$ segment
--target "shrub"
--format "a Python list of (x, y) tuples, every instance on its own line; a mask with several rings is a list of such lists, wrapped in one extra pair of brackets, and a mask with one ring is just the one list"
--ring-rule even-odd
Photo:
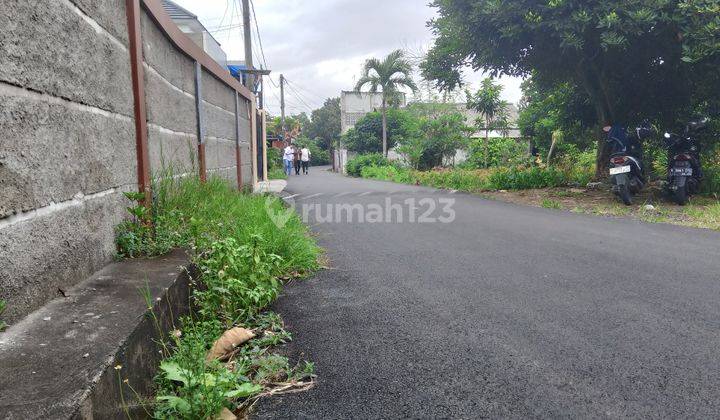
[(557, 169), (551, 168), (529, 167), (531, 168), (515, 167), (507, 169), (501, 169), (494, 172), (488, 178), (490, 188), (498, 190), (516, 190), (555, 187), (567, 184), (567, 179), (564, 173)]
[(347, 162), (346, 167), (348, 175), (356, 177), (362, 176), (362, 168), (369, 166), (390, 166), (390, 161), (381, 154), (379, 153), (374, 153), (370, 154), (366, 154), (357, 156)]

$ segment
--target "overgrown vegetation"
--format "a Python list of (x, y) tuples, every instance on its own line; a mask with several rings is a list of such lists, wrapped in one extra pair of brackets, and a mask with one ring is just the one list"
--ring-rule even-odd
[[(304, 276), (316, 269), (319, 250), (298, 217), (274, 197), (242, 195), (221, 179), (213, 178), (204, 183), (196, 179), (175, 180), (172, 176), (163, 176), (153, 189), (155, 195), (151, 209), (142, 211), (139, 204), (128, 209), (133, 217), (118, 228), (118, 254), (125, 257), (152, 256), (175, 247), (184, 247), (190, 250), (192, 259), (203, 274), (192, 290), (192, 314), (181, 319), (176, 329), (160, 346), (165, 357), (156, 380), (157, 399), (145, 407), (148, 414), (155, 418), (178, 418), (199, 419), (214, 418), (225, 408), (235, 412), (244, 409), (256, 396), (292, 387), (306, 387), (312, 374), (312, 364), (292, 366), (286, 358), (269, 352), (269, 347), (286, 342), (291, 337), (283, 328), (279, 316), (263, 311), (279, 294), (283, 278)], [(224, 332), (240, 327), (254, 332), (254, 338), (221, 359), (207, 359), (208, 351)], [(138, 202), (143, 198), (141, 194), (128, 194), (129, 198)], [(147, 292), (148, 307), (152, 309), (153, 301)], [(124, 391), (132, 390), (127, 383)]]
[[(6, 303), (4, 300), (0, 300), (0, 316), (3, 314), (6, 308)], [(0, 320), (0, 332), (4, 331), (7, 327), (7, 325), (4, 321)]]
[(349, 175), (357, 177), (361, 176), (363, 168), (373, 166), (385, 166), (390, 165), (390, 161), (380, 153), (373, 153), (369, 154), (359, 155), (349, 160), (346, 165), (346, 170)]

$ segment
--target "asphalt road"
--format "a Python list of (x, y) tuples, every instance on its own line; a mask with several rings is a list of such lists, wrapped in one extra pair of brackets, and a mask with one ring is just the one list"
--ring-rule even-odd
[[(315, 168), (311, 175), (290, 178), (288, 189), (301, 213), (304, 207), (321, 245), (326, 248), (333, 268), (287, 288), (276, 306), (295, 338), (287, 351), (316, 362), (317, 386), (307, 392), (264, 399), (257, 405), (256, 418), (532, 418), (583, 417), (720, 418), (720, 233), (623, 219), (596, 217), (490, 201), (474, 196), (381, 182), (345, 178)], [(325, 220), (327, 205), (356, 204), (376, 210), (389, 198), (394, 203), (424, 199), (454, 199), (455, 221), (446, 223), (368, 223), (343, 220), (318, 223), (315, 204), (322, 204), (320, 216)], [(431, 218), (446, 215), (438, 209)]]

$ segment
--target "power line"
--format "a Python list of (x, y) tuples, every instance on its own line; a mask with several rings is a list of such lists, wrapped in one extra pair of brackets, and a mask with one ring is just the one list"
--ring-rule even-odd
[(264, 65), (267, 70), (268, 66), (266, 58), (264, 52), (261, 35), (260, 34), (259, 27), (257, 19), (257, 16), (255, 12), (254, 1), (250, 0), (250, 2), (253, 18), (255, 25), (257, 36), (258, 41), (262, 58), (263, 65)]
[(312, 112), (312, 107), (307, 104), (303, 99), (299, 93), (293, 86), (292, 84), (288, 83), (288, 87), (289, 87), (296, 98)]

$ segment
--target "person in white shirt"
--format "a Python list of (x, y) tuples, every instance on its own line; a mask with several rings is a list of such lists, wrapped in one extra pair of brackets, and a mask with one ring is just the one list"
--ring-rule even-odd
[(293, 167), (294, 155), (294, 150), (292, 146), (288, 143), (286, 143), (286, 147), (284, 148), (283, 155), (283, 160), (285, 172), (287, 176), (291, 175)]
[(301, 161), (303, 173), (306, 175), (308, 174), (310, 158), (311, 158), (311, 153), (307, 147), (308, 146), (304, 146), (301, 150)]

